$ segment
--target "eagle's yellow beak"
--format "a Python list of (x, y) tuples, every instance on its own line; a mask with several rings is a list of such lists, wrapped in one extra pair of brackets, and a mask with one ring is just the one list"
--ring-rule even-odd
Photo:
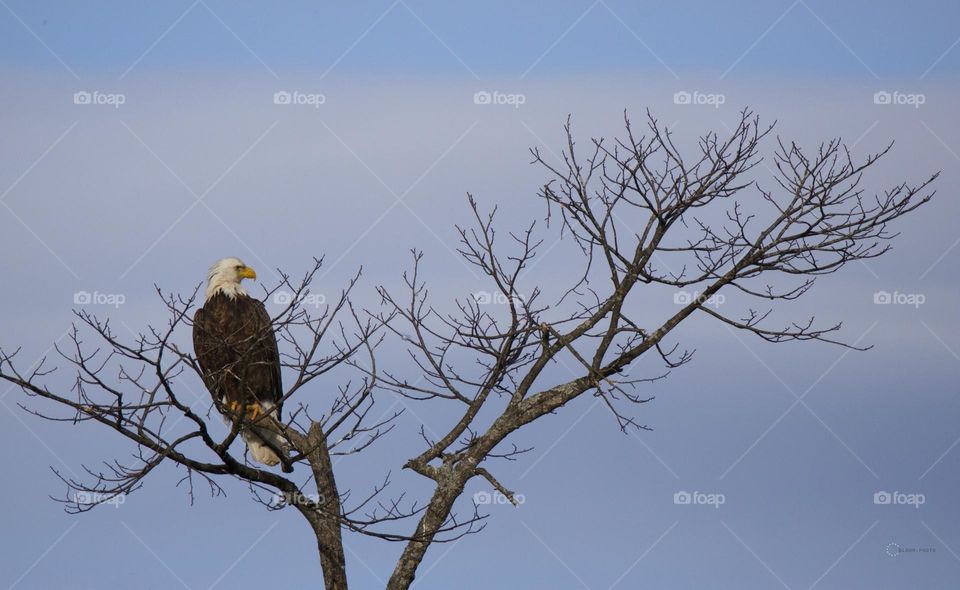
[(246, 266), (239, 270), (239, 276), (241, 279), (245, 278), (249, 279), (253, 279), (255, 280), (257, 276), (255, 270)]

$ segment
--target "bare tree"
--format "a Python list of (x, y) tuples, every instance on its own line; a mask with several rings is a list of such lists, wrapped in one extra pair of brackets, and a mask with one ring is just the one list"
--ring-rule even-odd
[[(278, 287), (292, 290), (290, 304), (273, 322), (281, 340), (287, 373), (297, 375), (284, 396), (298, 406), (285, 422), (272, 424), (296, 450), (290, 462), (309, 466), (311, 478), (304, 485), (254, 466), (231, 453), (231, 444), (244, 425), (241, 420), (220, 437), (212, 433), (209, 420), (183, 401), (173, 382), (182, 371), (198, 371), (194, 357), (171, 344), (173, 334), (187, 319), (195, 298), (164, 297), (172, 318), (164, 330), (151, 329), (132, 344), (124, 344), (106, 323), (84, 313), (78, 317), (107, 346), (89, 353), (75, 329), (70, 351), (59, 351), (79, 372), (72, 393), (55, 393), (43, 385), (45, 362), (31, 372), (15, 369), (14, 355), (0, 352), (0, 377), (73, 412), (65, 418), (30, 411), (49, 419), (98, 421), (130, 439), (138, 450), (136, 465), (112, 464), (106, 473), (87, 469), (93, 484), (67, 480), (70, 490), (94, 493), (94, 501), (135, 490), (152, 469), (167, 459), (184, 467), (191, 495), (196, 477), (218, 494), (220, 476), (239, 478), (272, 510), (280, 506), (261, 495), (276, 492), (307, 519), (317, 536), (326, 588), (346, 588), (341, 533), (343, 529), (405, 544), (387, 588), (408, 589), (430, 545), (483, 529), (476, 504), (460, 519), (454, 509), (469, 480), (479, 476), (514, 503), (514, 493), (490, 471), (494, 459), (515, 459), (530, 449), (519, 447), (511, 434), (586, 393), (601, 398), (621, 429), (644, 428), (629, 409), (650, 400), (634, 389), (692, 360), (692, 353), (664, 340), (684, 320), (697, 312), (773, 343), (814, 340), (860, 349), (839, 337), (840, 324), (820, 326), (813, 319), (773, 323), (772, 304), (804, 296), (819, 275), (831, 274), (849, 263), (883, 255), (896, 235), (887, 225), (930, 200), (937, 173), (917, 185), (902, 184), (870, 197), (860, 187), (862, 175), (888, 152), (891, 146), (858, 162), (838, 139), (822, 144), (813, 153), (777, 139), (770, 189), (755, 182), (755, 168), (764, 162), (760, 149), (772, 130), (746, 110), (725, 139), (712, 132), (701, 137), (693, 157), (682, 156), (671, 135), (649, 113), (643, 136), (625, 119), (625, 137), (610, 142), (595, 138), (584, 152), (577, 151), (568, 120), (566, 145), (559, 163), (548, 162), (536, 148), (532, 157), (551, 177), (538, 193), (546, 205), (545, 226), (580, 252), (580, 263), (567, 286), (549, 292), (527, 282), (527, 271), (542, 245), (535, 223), (499, 242), (494, 211), (486, 214), (470, 195), (473, 224), (459, 229), (461, 256), (484, 274), (503, 306), (498, 314), (471, 298), (456, 301), (455, 312), (442, 312), (430, 302), (421, 270), (422, 253), (415, 251), (403, 295), (380, 287), (381, 309), (357, 312), (348, 299), (356, 278), (320, 318), (311, 318), (300, 304), (314, 273), (293, 285), (286, 276)], [(425, 449), (402, 466), (434, 482), (433, 495), (424, 503), (407, 503), (404, 495), (381, 500), (390, 475), (356, 503), (338, 492), (330, 456), (359, 452), (391, 430), (396, 413), (376, 420), (369, 417), (377, 392), (450, 407), (450, 427), (435, 441), (421, 429)], [(694, 294), (661, 322), (646, 327), (636, 316), (638, 285), (692, 290)], [(342, 386), (323, 416), (311, 416), (304, 386), (341, 364), (364, 376), (360, 382)], [(374, 351), (387, 333), (407, 344), (413, 364), (407, 376), (377, 369)], [(755, 303), (735, 317), (705, 304), (723, 288)], [(647, 352), (664, 364), (663, 373), (627, 378), (624, 370)], [(557, 361), (577, 368), (578, 377), (550, 384), (547, 369)], [(164, 423), (181, 418), (192, 424), (191, 433), (172, 440), (163, 436)], [(400, 520), (419, 519), (411, 534), (392, 533)], [(79, 503), (73, 497), (69, 509), (80, 512), (94, 505)], [(340, 315), (350, 316), (350, 330), (334, 320)]]
[[(414, 516), (423, 509), (405, 502), (403, 494), (389, 500), (382, 496), (389, 483), (389, 473), (357, 501), (338, 489), (331, 458), (359, 453), (390, 432), (400, 412), (386, 412), (372, 419), (377, 379), (375, 350), (382, 340), (377, 323), (356, 311), (348, 299), (360, 276), (359, 271), (335, 300), (314, 316), (305, 307), (310, 285), (323, 262), (317, 259), (312, 269), (297, 283), (286, 276), (263, 296), (286, 303), (272, 323), (282, 347), (281, 362), (288, 384), (282, 400), (296, 406), (281, 423), (268, 414), (253, 419), (242, 415), (228, 427), (211, 414), (215, 406), (223, 415), (231, 414), (218, 399), (190, 400), (185, 372), (203, 376), (195, 356), (176, 345), (178, 332), (189, 326), (200, 285), (187, 298), (157, 291), (171, 317), (165, 326), (126, 338), (116, 333), (110, 322), (79, 310), (66, 347), (56, 346), (58, 355), (76, 370), (72, 389), (63, 393), (47, 386), (44, 379), (55, 370), (45, 358), (29, 371), (22, 371), (13, 364), (18, 351), (0, 353), (0, 378), (20, 386), (28, 396), (47, 399), (70, 413), (58, 415), (19, 404), (21, 408), (41, 418), (69, 423), (95, 422), (114, 430), (134, 444), (132, 460), (113, 460), (96, 469), (84, 466), (88, 481), (79, 481), (53, 470), (68, 488), (62, 501), (68, 513), (81, 513), (137, 490), (152, 471), (167, 460), (185, 468), (179, 485), (184, 483), (192, 503), (197, 483), (207, 488), (212, 495), (224, 494), (219, 478), (230, 477), (246, 482), (255, 500), (271, 511), (292, 506), (304, 516), (315, 534), (326, 588), (347, 588), (342, 529), (390, 540), (410, 539), (379, 527)], [(243, 428), (269, 428), (281, 434), (292, 452), (283, 469), (293, 472), (292, 464), (304, 464), (309, 471), (283, 477), (249, 460), (242, 444), (234, 445)], [(360, 381), (343, 383), (332, 395), (327, 388), (320, 397), (310, 389), (315, 379), (328, 375), (339, 367), (363, 365)], [(457, 535), (475, 530), (476, 517), (440, 527)], [(187, 432), (176, 436), (171, 433), (183, 423)], [(89, 344), (84, 340), (91, 332), (96, 342)], [(325, 408), (318, 416), (310, 406)]]

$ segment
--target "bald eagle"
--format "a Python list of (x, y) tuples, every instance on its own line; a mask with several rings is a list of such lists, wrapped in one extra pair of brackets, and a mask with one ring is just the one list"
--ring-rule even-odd
[[(256, 279), (255, 271), (236, 258), (225, 258), (218, 261), (209, 269), (205, 303), (194, 315), (193, 337), (195, 353), (206, 386), (220, 411), (232, 422), (243, 420), (241, 435), (254, 459), (265, 465), (274, 466), (281, 462), (281, 454), (286, 458), (286, 444), (280, 434), (267, 428), (260, 418), (266, 413), (279, 421), (281, 415), (283, 394), (279, 354), (271, 319), (262, 302), (248, 296), (240, 284), (243, 278)], [(293, 471), (288, 462), (283, 460), (283, 471)]]

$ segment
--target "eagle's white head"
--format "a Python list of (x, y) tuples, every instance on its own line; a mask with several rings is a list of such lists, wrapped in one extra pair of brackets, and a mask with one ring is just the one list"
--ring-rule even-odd
[(229, 257), (219, 260), (211, 266), (208, 272), (208, 285), (206, 291), (206, 298), (210, 299), (215, 293), (221, 292), (228, 297), (233, 298), (239, 295), (247, 295), (240, 285), (243, 278), (256, 279), (256, 272), (239, 259), (234, 257)]

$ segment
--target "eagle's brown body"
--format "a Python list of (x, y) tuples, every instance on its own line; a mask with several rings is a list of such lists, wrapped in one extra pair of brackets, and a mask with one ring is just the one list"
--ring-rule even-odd
[(193, 335), (195, 352), (201, 368), (206, 386), (217, 402), (227, 407), (255, 405), (273, 407), (280, 411), (282, 391), (279, 354), (270, 318), (262, 302), (245, 295), (231, 297), (218, 292), (195, 313)]
[(207, 299), (203, 307), (197, 310), (194, 317), (193, 337), (195, 354), (200, 366), (204, 382), (221, 412), (234, 422), (244, 416), (248, 423), (241, 432), (256, 460), (269, 465), (277, 465), (284, 443), (279, 435), (256, 421), (259, 416), (270, 414), (279, 421), (281, 414), (283, 393), (278, 348), (270, 317), (263, 303), (241, 292), (232, 296), (218, 291)]

